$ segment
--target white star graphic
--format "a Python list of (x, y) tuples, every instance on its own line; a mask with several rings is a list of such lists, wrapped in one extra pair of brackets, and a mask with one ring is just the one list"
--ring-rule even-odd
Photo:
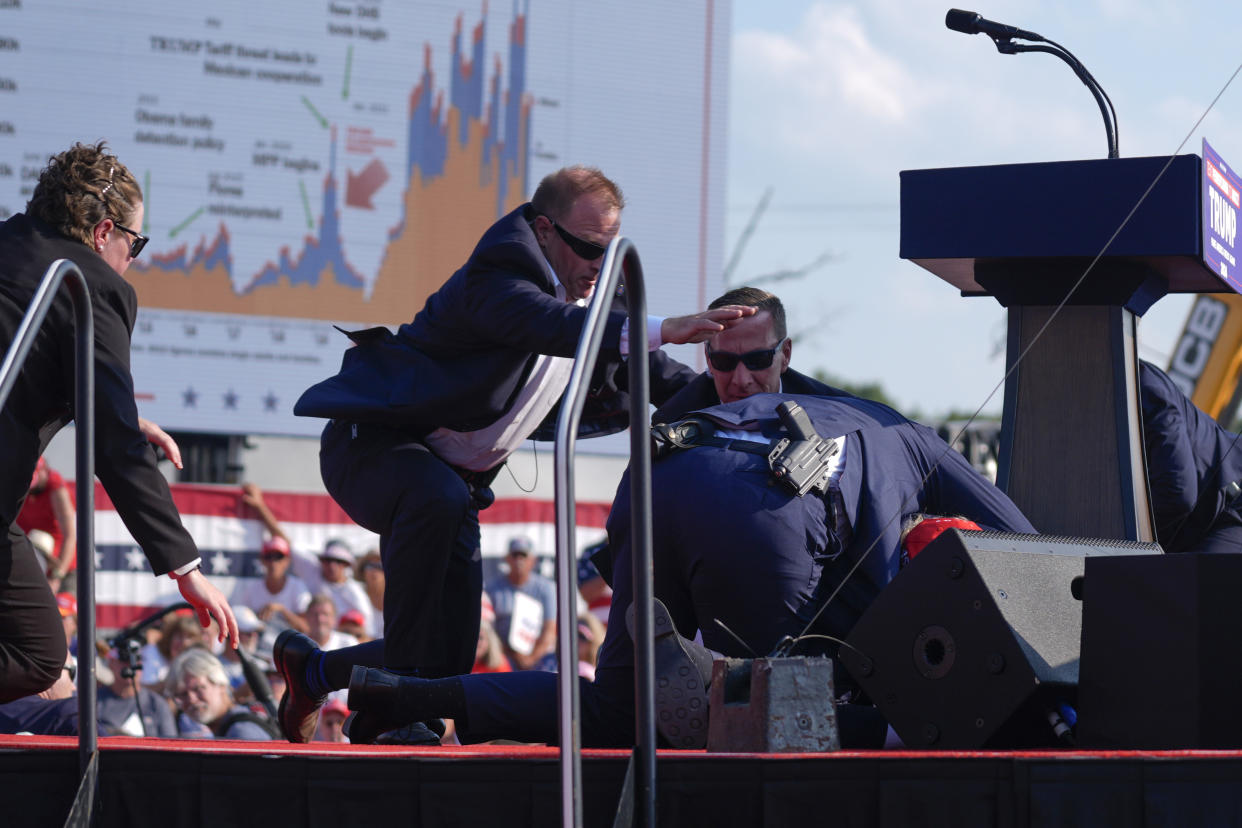
[(128, 569), (138, 571), (144, 569), (146, 561), (141, 549), (137, 547), (131, 547), (126, 553), (126, 562)]
[(102, 569), (103, 559), (103, 553), (97, 549), (94, 555), (95, 561), (95, 568), (98, 572), (98, 570)]
[(225, 575), (229, 574), (231, 563), (231, 559), (222, 551), (217, 551), (216, 554), (209, 559), (213, 575)]

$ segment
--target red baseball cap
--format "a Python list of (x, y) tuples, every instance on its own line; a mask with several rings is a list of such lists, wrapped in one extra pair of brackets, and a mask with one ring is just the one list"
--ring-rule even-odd
[(929, 543), (937, 538), (944, 531), (955, 528), (966, 530), (982, 530), (979, 525), (968, 519), (956, 517), (930, 517), (924, 519), (909, 531), (904, 541), (903, 548), (903, 565), (906, 558), (913, 560)]
[(56, 600), (61, 617), (73, 616), (76, 617), (78, 609), (76, 597), (70, 593), (64, 592), (56, 594)]
[(339, 618), (338, 626), (348, 623), (356, 624), (361, 627), (365, 627), (365, 619), (361, 611), (357, 609), (350, 609), (343, 613)]

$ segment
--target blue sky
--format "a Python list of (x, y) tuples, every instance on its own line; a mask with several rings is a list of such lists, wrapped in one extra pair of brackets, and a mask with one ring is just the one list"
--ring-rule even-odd
[[(767, 284), (786, 301), (795, 338), (793, 366), (808, 373), (820, 369), (850, 381), (878, 381), (902, 408), (929, 418), (953, 409), (999, 412), (1005, 311), (991, 298), (962, 299), (950, 285), (899, 257), (899, 170), (1105, 157), (1107, 148), (1100, 114), (1089, 92), (1065, 64), (1048, 54), (1000, 55), (986, 35), (965, 36), (943, 26), (948, 4), (914, 0), (870, 0), (864, 3), (796, 0), (734, 1), (729, 108), (729, 180), (725, 259), (729, 259), (753, 209), (769, 186), (773, 198), (740, 257), (732, 282), (803, 266), (830, 252), (832, 258), (804, 277)], [(1105, 89), (1117, 107), (1121, 156), (1167, 155), (1176, 151), (1199, 154), (1205, 135), (1227, 163), (1242, 164), (1242, 77), (1233, 82), (1197, 131), (1192, 126), (1242, 62), (1242, 3), (1198, 0), (1089, 0), (1085, 2), (992, 0), (972, 9), (984, 17), (1040, 33), (1073, 51)], [(1164, 366), (1190, 304), (1189, 296), (1163, 298), (1140, 322), (1140, 356)]]

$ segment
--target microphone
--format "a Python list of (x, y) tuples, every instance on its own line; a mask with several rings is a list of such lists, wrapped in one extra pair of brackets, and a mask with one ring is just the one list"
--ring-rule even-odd
[(1017, 38), (1026, 40), (1041, 41), (1046, 40), (1041, 35), (1011, 26), (984, 19), (976, 12), (957, 9), (951, 9), (946, 13), (945, 23), (948, 29), (968, 34), (984, 33), (994, 38), (1003, 39)]
[(124, 640), (135, 638), (148, 628), (160, 622), (168, 614), (183, 609), (193, 609), (188, 602), (178, 602), (162, 608), (145, 618), (126, 627), (106, 642), (110, 647), (118, 647)]

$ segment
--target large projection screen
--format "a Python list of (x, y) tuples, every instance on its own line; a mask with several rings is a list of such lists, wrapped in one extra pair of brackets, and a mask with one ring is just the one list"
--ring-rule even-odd
[[(118, 0), (107, 4), (0, 0), (0, 219), (23, 210), (46, 158), (75, 142), (106, 141), (143, 184), (149, 246), (127, 274), (142, 306), (133, 338), (133, 366), (140, 413), (171, 430), (313, 436), (323, 423), (292, 416), (292, 404), (304, 388), (336, 371), (347, 340), (332, 328), (403, 324), (462, 262), (488, 224), (528, 198), (541, 176), (569, 162), (597, 165), (620, 183), (628, 201), (621, 232), (637, 243), (649, 281), (650, 312), (665, 316), (703, 308), (721, 286), (729, 0), (593, 2), (546, 0), (519, 2), (363, 2)], [(691, 363), (698, 355), (684, 348), (673, 353)]]

